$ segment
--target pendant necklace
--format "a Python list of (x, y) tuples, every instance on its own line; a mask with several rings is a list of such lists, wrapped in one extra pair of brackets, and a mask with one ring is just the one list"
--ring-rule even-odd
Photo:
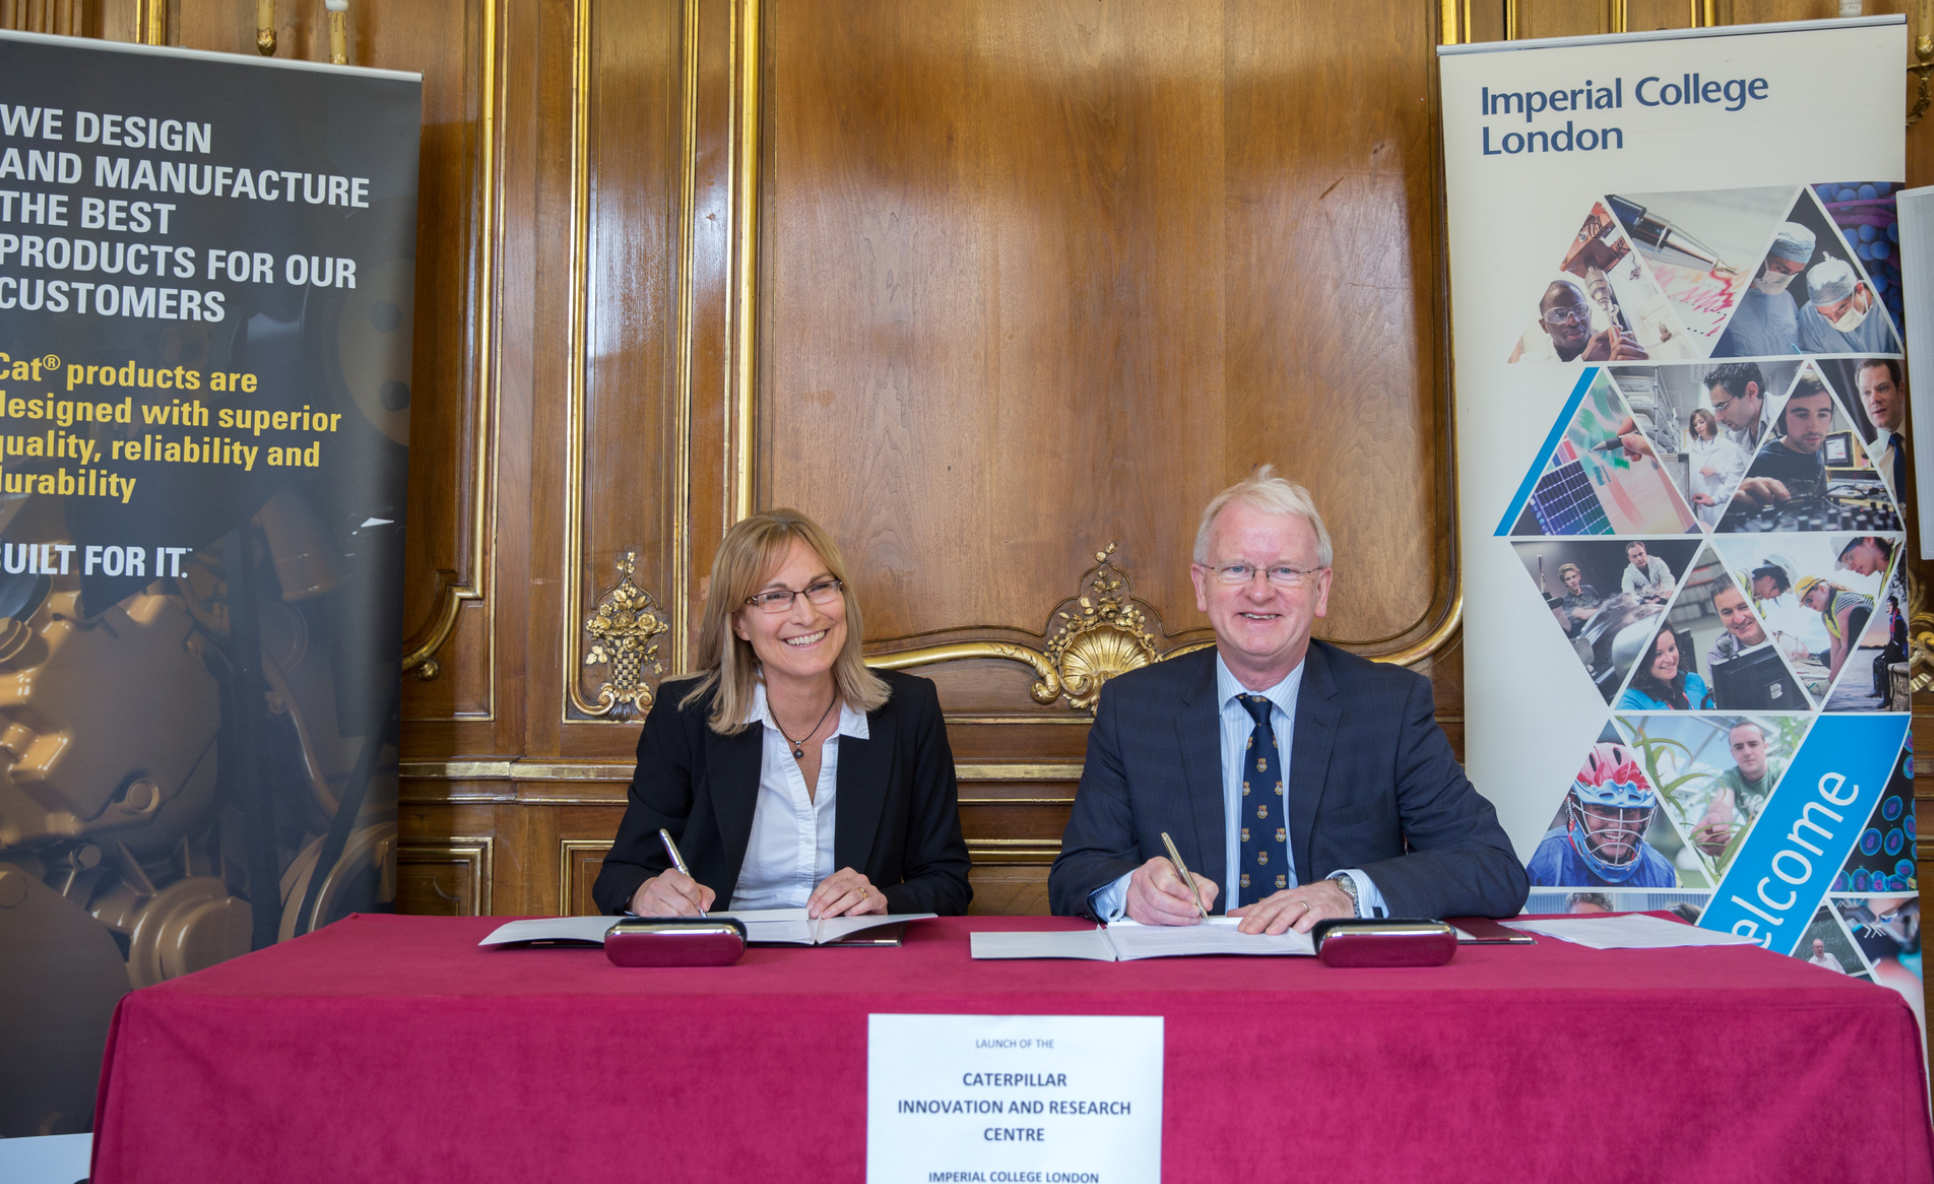
[(778, 721), (775, 712), (773, 716), (775, 725), (781, 732), (783, 736), (791, 746), (791, 753), (795, 760), (804, 759), (804, 744), (825, 721), (839, 700), (836, 692), (819, 719), (811, 728), (806, 735), (798, 740), (793, 740)]

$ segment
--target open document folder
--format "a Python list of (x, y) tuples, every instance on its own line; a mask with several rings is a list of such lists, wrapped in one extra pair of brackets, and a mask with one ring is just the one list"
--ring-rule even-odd
[[(733, 918), (745, 925), (748, 944), (822, 945), (835, 942), (876, 928), (933, 918), (935, 913), (889, 914), (809, 918), (804, 908), (792, 909), (750, 910), (710, 913), (711, 919)], [(480, 947), (544, 943), (603, 945), (605, 933), (620, 917), (599, 915), (518, 920), (502, 924), (479, 942)]]
[(1310, 935), (1291, 931), (1278, 935), (1244, 934), (1236, 930), (1240, 919), (1214, 915), (1193, 926), (1145, 926), (1126, 918), (1089, 930), (1038, 932), (973, 932), (971, 952), (974, 959), (1036, 959), (1059, 958), (1111, 961), (1123, 961), (1155, 957), (1233, 955), (1314, 956), (1315, 949)]

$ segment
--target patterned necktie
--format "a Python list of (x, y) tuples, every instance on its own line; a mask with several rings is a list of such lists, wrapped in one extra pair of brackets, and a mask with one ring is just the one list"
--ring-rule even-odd
[(1255, 721), (1245, 752), (1239, 813), (1240, 840), (1239, 905), (1249, 905), (1287, 887), (1286, 804), (1279, 753), (1270, 720), (1272, 702), (1260, 695), (1242, 695), (1239, 700)]

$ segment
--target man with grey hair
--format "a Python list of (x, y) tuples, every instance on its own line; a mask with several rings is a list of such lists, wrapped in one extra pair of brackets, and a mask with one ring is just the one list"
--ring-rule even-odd
[(1799, 338), (1802, 351), (1813, 354), (1876, 353), (1898, 352), (1898, 348), (1889, 329), (1887, 318), (1868, 283), (1859, 279), (1853, 267), (1843, 259), (1828, 257), (1808, 271), (1809, 304), (1799, 312)]
[(1749, 357), (1793, 354), (1799, 351), (1798, 306), (1788, 289), (1794, 278), (1804, 270), (1815, 249), (1816, 236), (1807, 226), (1788, 221), (1777, 229), (1772, 247), (1713, 352), (1713, 357)]
[(1430, 683), (1403, 668), (1370, 662), (1309, 637), (1314, 620), (1325, 615), (1332, 578), (1330, 537), (1308, 493), (1264, 468), (1213, 498), (1201, 519), (1191, 571), (1197, 602), (1214, 627), (1216, 646), (1119, 675), (1103, 688), (1075, 803), (1048, 883), (1053, 912), (1155, 924), (1191, 924), (1200, 918), (1195, 897), (1164, 853), (1168, 835), (1192, 871), (1205, 909), (1237, 916), (1247, 932), (1307, 931), (1320, 919), (1382, 916), (1513, 915), (1526, 899), (1528, 880), (1489, 803), (1471, 786), (1434, 719)]

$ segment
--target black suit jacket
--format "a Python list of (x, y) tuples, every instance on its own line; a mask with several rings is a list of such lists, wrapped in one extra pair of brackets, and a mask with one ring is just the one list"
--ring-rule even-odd
[[(1296, 871), (1303, 883), (1347, 867), (1365, 871), (1380, 890), (1393, 917), (1513, 916), (1526, 900), (1528, 879), (1490, 804), (1471, 785), (1434, 720), (1430, 684), (1409, 670), (1370, 662), (1314, 640), (1309, 647), (1290, 740), (1289, 828)], [(1207, 650), (1141, 668), (1109, 681), (1102, 692), (1077, 796), (1049, 882), (1051, 908), (1057, 914), (1090, 915), (1089, 894), (1165, 851), (1159, 835), (1168, 831), (1191, 870), (1218, 884), (1217, 912), (1233, 905), (1228, 872), (1214, 650)]]
[[(892, 692), (888, 702), (868, 715), (869, 739), (839, 738), (834, 845), (834, 867), (856, 867), (885, 894), (891, 912), (964, 913), (970, 899), (969, 860), (959, 821), (955, 770), (935, 689), (929, 680), (895, 672), (880, 672)], [(663, 684), (642, 730), (627, 811), (594, 885), (593, 898), (604, 913), (624, 913), (639, 884), (670, 867), (657, 832), (663, 826), (673, 835), (694, 877), (717, 892), (717, 908), (727, 908), (741, 870), (756, 807), (763, 746), (762, 726), (753, 725), (732, 736), (719, 736), (706, 725), (712, 697), (681, 708), (689, 683)]]

